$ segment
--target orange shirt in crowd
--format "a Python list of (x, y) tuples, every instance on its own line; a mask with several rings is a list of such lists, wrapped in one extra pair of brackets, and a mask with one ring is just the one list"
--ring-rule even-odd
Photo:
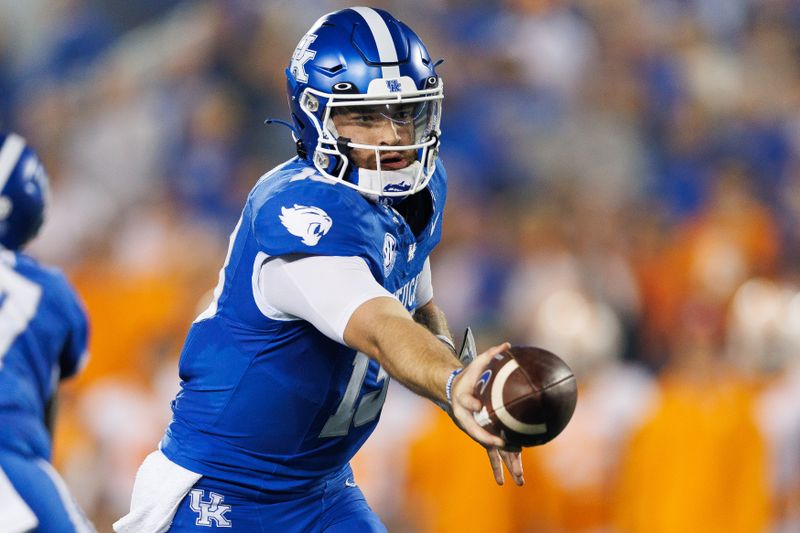
[(613, 363), (586, 376), (579, 376), (578, 403), (570, 423), (558, 437), (546, 444), (525, 450), (524, 461), (527, 483), (523, 488), (513, 493), (516, 505), (514, 512), (521, 530), (542, 533), (567, 532), (571, 533), (608, 531), (611, 525), (613, 496), (622, 451), (627, 447), (630, 436), (650, 414), (657, 399), (657, 392), (652, 378), (641, 369)]
[[(507, 475), (505, 486), (496, 485), (485, 449), (462, 433), (446, 414), (436, 407), (430, 406), (436, 413), (429, 417), (430, 424), (409, 448), (407, 482), (405, 491), (406, 507), (404, 514), (411, 529), (422, 532), (497, 533), (508, 533), (516, 531), (513, 516), (513, 492), (520, 490)], [(526, 479), (531, 478), (526, 471)]]
[(633, 437), (620, 469), (620, 485), (615, 504), (616, 530), (625, 533), (757, 533), (767, 530), (770, 512), (765, 445), (752, 415), (753, 396), (749, 388), (731, 378), (715, 377), (708, 380), (688, 380), (674, 375), (663, 378), (659, 406), (654, 415)]

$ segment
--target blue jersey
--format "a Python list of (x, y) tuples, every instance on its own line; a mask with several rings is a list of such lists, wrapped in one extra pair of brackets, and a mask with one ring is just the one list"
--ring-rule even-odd
[(84, 310), (76, 295), (62, 274), (54, 269), (46, 268), (24, 254), (0, 250), (0, 451), (19, 453), (31, 457), (50, 458), (51, 449), (50, 440), (45, 424), (45, 406), (52, 397), (59, 381), (76, 373), (81, 367), (86, 355), (88, 324)]
[(269, 257), (296, 254), (362, 257), (376, 280), (399, 299), (410, 312), (416, 308), (416, 285), (425, 261), (441, 237), (441, 222), (446, 196), (446, 175), (440, 162), (425, 193), (431, 196), (433, 208), (426, 227), (414, 234), (404, 219), (391, 207), (370, 202), (353, 189), (326, 181), (307, 162), (294, 158), (265, 175), (251, 191), (238, 224), (230, 239), (229, 249), (212, 304), (191, 326), (179, 362), (181, 390), (172, 404), (173, 418), (160, 447), (169, 460), (195, 472), (262, 491), (281, 493), (302, 490), (344, 467), (372, 432), (378, 420), (388, 386), (388, 376), (375, 361), (323, 335), (308, 322), (294, 317), (276, 317), (265, 310), (255, 286), (260, 268)]

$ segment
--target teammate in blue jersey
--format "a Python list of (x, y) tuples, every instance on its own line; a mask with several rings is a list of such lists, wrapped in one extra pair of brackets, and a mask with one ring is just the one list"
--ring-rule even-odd
[(34, 531), (42, 533), (78, 533), (95, 531), (75, 503), (62, 479), (50, 464), (53, 409), (58, 382), (77, 373), (85, 363), (88, 331), (87, 320), (81, 304), (63, 275), (57, 270), (43, 266), (21, 252), (25, 244), (36, 235), (42, 223), (48, 194), (47, 175), (36, 154), (18, 134), (0, 134), (0, 531), (7, 533)]
[(479, 426), (472, 416), (482, 405), (471, 393), (483, 369), (507, 344), (490, 348), (463, 369), (454, 352), (443, 314), (433, 302), (429, 255), (440, 239), (448, 180), (438, 155), (443, 84), (424, 45), (412, 30), (382, 10), (352, 7), (321, 17), (300, 41), (287, 68), (289, 101), (298, 156), (267, 173), (252, 189), (231, 239), (212, 302), (191, 326), (179, 363), (181, 390), (172, 404), (173, 418), (157, 451), (147, 457), (137, 476), (130, 513), (115, 524), (116, 532), (204, 531), (208, 526), (242, 532), (364, 532), (386, 531), (357, 486), (348, 463), (376, 426), (391, 378), (446, 407), (459, 427), (489, 450), (490, 463), (498, 483), (502, 483), (504, 460), (517, 484), (523, 483), (519, 453), (498, 450), (505, 443)]

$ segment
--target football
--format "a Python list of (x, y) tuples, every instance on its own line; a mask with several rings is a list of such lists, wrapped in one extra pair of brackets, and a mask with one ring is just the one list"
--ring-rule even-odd
[(475, 420), (490, 432), (503, 438), (509, 447), (515, 448), (540, 445), (548, 442), (560, 434), (572, 417), (577, 401), (577, 387), (575, 377), (566, 363), (554, 354), (542, 348), (517, 346), (495, 356), (476, 384), (474, 393), (483, 403), (483, 409), (475, 415)]

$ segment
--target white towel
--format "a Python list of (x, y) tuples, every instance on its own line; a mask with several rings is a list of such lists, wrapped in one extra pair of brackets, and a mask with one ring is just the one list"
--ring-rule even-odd
[(170, 461), (159, 449), (149, 455), (138, 470), (133, 491), (130, 512), (112, 525), (116, 533), (162, 533), (169, 529), (179, 504), (193, 486), (202, 476), (186, 469)]
[(29, 507), (16, 490), (0, 467), (0, 531), (7, 533), (20, 533), (32, 531), (39, 523), (37, 518)]

